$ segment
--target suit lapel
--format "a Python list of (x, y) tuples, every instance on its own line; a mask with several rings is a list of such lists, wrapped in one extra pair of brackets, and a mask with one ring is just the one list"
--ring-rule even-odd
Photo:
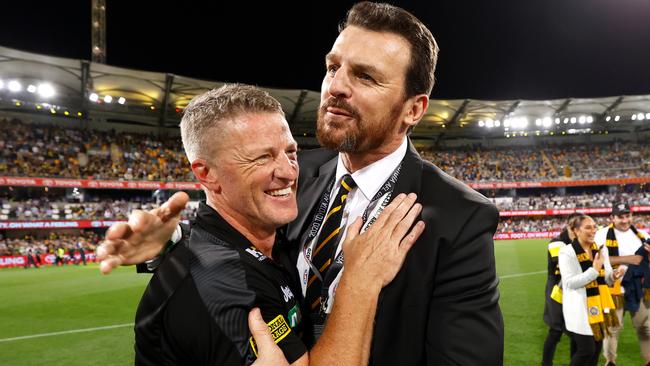
[(292, 239), (300, 238), (302, 245), (305, 235), (308, 231), (306, 226), (310, 224), (314, 214), (314, 209), (319, 203), (324, 192), (327, 188), (327, 185), (334, 176), (338, 159), (338, 155), (319, 167), (318, 172), (316, 176), (301, 176), (298, 185), (298, 217), (289, 226), (287, 236)]
[(396, 184), (392, 197), (394, 197), (401, 193), (415, 193), (419, 195), (421, 191), (422, 160), (421, 158), (413, 146), (410, 140), (408, 142), (408, 147), (402, 165), (399, 177)]

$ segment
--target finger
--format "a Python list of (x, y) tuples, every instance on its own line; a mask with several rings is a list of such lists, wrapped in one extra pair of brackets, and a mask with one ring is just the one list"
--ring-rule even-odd
[(107, 231), (105, 235), (106, 240), (119, 239), (125, 239), (129, 237), (132, 233), (131, 227), (126, 223), (116, 223), (118, 224), (111, 225)]
[(391, 236), (393, 238), (400, 240), (402, 239), (413, 225), (414, 222), (416, 221), (422, 210), (422, 205), (418, 203), (414, 204), (408, 212), (395, 227)]
[(96, 258), (101, 261), (102, 260), (106, 259), (109, 255), (115, 254), (119, 245), (119, 240), (114, 240), (110, 241), (105, 241), (100, 244), (96, 249)]
[(161, 209), (157, 208), (148, 212), (140, 210), (133, 210), (129, 216), (128, 224), (133, 232), (137, 233), (141, 233), (151, 229), (154, 225), (155, 221), (159, 219), (156, 215), (155, 212)]
[(348, 226), (344, 242), (343, 243), (343, 249), (344, 253), (348, 251), (351, 246), (352, 241), (358, 236), (363, 224), (362, 216), (358, 216), (352, 224)]
[(116, 268), (121, 265), (122, 262), (120, 258), (116, 256), (112, 256), (100, 262), (100, 270), (102, 274), (108, 274), (115, 268)]
[(169, 198), (160, 208), (158, 213), (158, 217), (164, 222), (168, 220), (173, 217), (178, 216), (186, 206), (189, 200), (189, 195), (184, 192), (177, 192)]
[(404, 218), (415, 203), (417, 198), (417, 195), (413, 193), (409, 193), (404, 199), (391, 213), (388, 218), (385, 225), (394, 228), (398, 225), (400, 221)]
[[(376, 227), (380, 228), (383, 227), (388, 218), (392, 213), (402, 202), (406, 198), (406, 194), (402, 193), (393, 199), (391, 203), (383, 209), (383, 210), (375, 222), (371, 227)], [(373, 230), (378, 230), (377, 228)]]
[(248, 322), (249, 328), (258, 348), (258, 354), (261, 354), (273, 347), (275, 347), (275, 343), (270, 333), (268, 325), (264, 321), (261, 315), (259, 308), (255, 308), (250, 311), (248, 318)]
[(400, 259), (403, 261), (406, 256), (408, 252), (418, 239), (424, 231), (426, 225), (425, 225), (424, 221), (419, 221), (411, 230), (402, 240), (398, 249), (398, 253), (400, 254)]

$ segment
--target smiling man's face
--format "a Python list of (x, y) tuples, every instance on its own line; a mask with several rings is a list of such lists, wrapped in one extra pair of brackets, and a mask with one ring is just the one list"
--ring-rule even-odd
[(221, 146), (213, 165), (216, 167), (222, 201), (229, 213), (238, 223), (250, 228), (261, 228), (273, 230), (294, 220), (297, 214), (296, 192), (298, 175), (297, 144), (292, 136), (287, 123), (283, 116), (277, 113), (255, 113), (235, 118), (228, 127)]

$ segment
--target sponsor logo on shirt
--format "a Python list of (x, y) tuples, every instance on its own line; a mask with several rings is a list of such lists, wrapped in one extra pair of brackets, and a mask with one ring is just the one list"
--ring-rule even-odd
[(289, 311), (288, 314), (288, 318), (289, 324), (291, 328), (294, 328), (300, 323), (301, 319), (301, 313), (298, 304), (294, 305)]
[(289, 288), (288, 286), (281, 286), (281, 290), (284, 296), (284, 300), (285, 302), (289, 302), (289, 300), (294, 298), (294, 296), (292, 292)]
[(258, 261), (264, 261), (267, 257), (260, 252), (255, 248), (254, 247), (250, 247), (245, 250), (254, 257), (258, 259)]
[[(267, 323), (271, 334), (275, 343), (277, 344), (283, 339), (291, 332), (291, 328), (281, 313), (275, 318), (271, 321)], [(251, 335), (249, 342), (254, 353), (256, 357), (258, 356), (257, 347), (256, 343)]]

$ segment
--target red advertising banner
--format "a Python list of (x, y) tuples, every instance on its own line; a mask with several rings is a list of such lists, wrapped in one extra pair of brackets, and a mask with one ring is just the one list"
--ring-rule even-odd
[[(23, 267), (28, 263), (27, 256), (22, 255), (20, 256), (0, 256), (0, 268)], [(54, 265), (56, 262), (56, 256), (53, 254), (41, 254), (40, 257), (40, 261), (39, 265)], [(70, 261), (70, 257), (68, 254), (64, 255), (64, 261), (69, 264), (74, 263), (82, 263), (81, 256), (78, 252), (75, 252), (74, 257), (74, 261)], [(86, 262), (91, 263), (96, 261), (95, 252), (85, 252)]]
[(561, 231), (541, 231), (539, 232), (512, 232), (498, 233), (494, 235), (493, 240), (505, 240), (528, 239), (551, 238), (559, 235)]
[(200, 184), (192, 182), (170, 182), (148, 181), (134, 181), (102, 180), (70, 179), (48, 178), (3, 177), (0, 177), (0, 186), (38, 186), (62, 188), (85, 188), (108, 189), (142, 189), (151, 190), (162, 189), (185, 190), (200, 190)]
[[(13, 177), (0, 177), (0, 186), (27, 186), (75, 188), (118, 189), (143, 189), (150, 190), (161, 189), (184, 190), (200, 190), (200, 184), (193, 182), (177, 182), (143, 181), (104, 180), (82, 179), (48, 178)], [(473, 189), (500, 189), (523, 188), (558, 187), (575, 186), (608, 185), (616, 185), (650, 183), (650, 177), (639, 177), (635, 178), (621, 178), (586, 180), (566, 180), (531, 182), (482, 182), (478, 183), (470, 182), (466, 183)]]
[(72, 228), (76, 229), (93, 228), (107, 228), (116, 223), (125, 222), (127, 221), (87, 220), (80, 220), (76, 221), (0, 221), (0, 230), (17, 230), (34, 229), (38, 230), (45, 229), (61, 229)]

